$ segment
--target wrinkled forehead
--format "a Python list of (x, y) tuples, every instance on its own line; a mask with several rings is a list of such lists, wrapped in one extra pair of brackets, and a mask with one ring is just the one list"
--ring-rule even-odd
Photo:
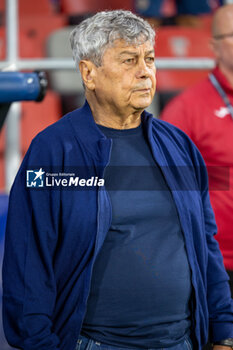
[(151, 44), (151, 45), (153, 44), (144, 33), (140, 33), (137, 37), (130, 39), (132, 38), (123, 38), (116, 36), (114, 37), (116, 38), (109, 38), (109, 42), (108, 46), (116, 47), (120, 45), (125, 46), (134, 46), (136, 47), (141, 45), (147, 42)]
[(144, 52), (142, 53), (153, 52), (154, 54), (154, 48), (152, 44), (149, 40), (139, 40), (132, 43), (132, 42), (125, 41), (124, 39), (118, 39), (114, 41), (114, 43), (110, 47), (109, 46), (105, 52), (105, 53), (111, 51), (114, 55), (114, 53), (118, 54), (122, 52)]

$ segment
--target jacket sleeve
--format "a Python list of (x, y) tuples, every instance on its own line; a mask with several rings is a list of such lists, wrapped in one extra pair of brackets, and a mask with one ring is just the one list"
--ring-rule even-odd
[(210, 341), (213, 342), (229, 338), (233, 338), (233, 300), (231, 299), (231, 295), (229, 283), (229, 278), (224, 267), (222, 254), (221, 254), (218, 243), (214, 236), (217, 232), (214, 214), (210, 203), (208, 187), (208, 176), (204, 161), (199, 152), (197, 150), (199, 161), (199, 174), (202, 190), (202, 199), (204, 215), (206, 239), (208, 252), (207, 277), (207, 297), (209, 316), (209, 333)]
[(52, 316), (56, 298), (56, 282), (53, 269), (53, 259), (56, 247), (59, 217), (59, 191), (30, 188), (26, 187), (26, 171), (32, 169), (38, 169), (50, 163), (49, 145), (43, 140), (38, 135), (33, 141), (19, 169), (10, 193), (5, 239), (5, 247), (3, 265), (3, 324), (5, 335), (10, 345), (23, 350), (59, 350), (59, 340), (53, 329)]

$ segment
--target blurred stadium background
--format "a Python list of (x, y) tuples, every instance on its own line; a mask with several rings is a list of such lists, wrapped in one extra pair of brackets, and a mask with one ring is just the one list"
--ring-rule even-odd
[[(211, 34), (211, 20), (214, 10), (224, 4), (233, 2), (216, 0), (208, 1), (203, 0), (199, 1), (187, 0), (180, 1), (170, 0), (44, 0), (35, 1), (28, 0), (0, 0), (0, 264), (2, 264), (4, 237), (9, 191), (20, 163), (32, 139), (37, 133), (69, 111), (82, 105), (84, 101), (84, 96), (80, 77), (75, 68), (69, 43), (69, 34), (73, 26), (100, 10), (127, 9), (144, 16), (154, 25), (157, 32), (156, 45), (157, 93), (153, 103), (149, 109), (157, 117), (170, 98), (204, 77), (210, 69), (214, 67), (213, 55), (209, 46), (209, 41)], [(30, 97), (31, 101), (24, 101), (31, 93), (29, 84), (35, 76), (20, 75), (16, 72), (28, 73), (43, 70), (47, 77), (43, 79), (42, 86), (46, 79), (48, 85), (45, 96), (41, 102), (32, 101), (37, 97)], [(2, 327), (2, 319), (0, 314), (0, 350), (11, 349), (5, 340)], [(17, 84), (11, 84), (10, 76), (24, 86), (24, 96), (14, 89)], [(5, 75), (10, 71), (14, 75)], [(0, 282), (0, 296), (2, 295)]]

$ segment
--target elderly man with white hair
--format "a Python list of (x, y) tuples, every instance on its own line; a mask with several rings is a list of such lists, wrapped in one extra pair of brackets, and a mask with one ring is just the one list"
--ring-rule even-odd
[(10, 194), (3, 272), (3, 313), (5, 334), (10, 344), (23, 350), (68, 350), (161, 349), (180, 350), (201, 349), (206, 342), (209, 334), (215, 350), (232, 348), (233, 328), (233, 310), (228, 281), (218, 246), (213, 236), (217, 230), (209, 200), (206, 168), (198, 150), (185, 134), (167, 123), (157, 120), (144, 110), (152, 103), (156, 84), (154, 58), (154, 31), (147, 22), (128, 11), (119, 10), (101, 12), (79, 24), (71, 34), (71, 43), (76, 63), (80, 71), (85, 89), (86, 101), (84, 106), (68, 114), (36, 136), (33, 140), (19, 170)]

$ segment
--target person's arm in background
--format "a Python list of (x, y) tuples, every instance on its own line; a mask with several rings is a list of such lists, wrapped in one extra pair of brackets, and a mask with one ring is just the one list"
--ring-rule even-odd
[(3, 325), (6, 338), (11, 346), (25, 350), (59, 350), (59, 339), (52, 329), (52, 316), (56, 298), (56, 283), (53, 270), (53, 259), (57, 242), (59, 210), (59, 191), (49, 191), (49, 189), (38, 189), (26, 187), (26, 171), (37, 169), (49, 163), (51, 157), (48, 142), (37, 136), (33, 141), (23, 161), (16, 177), (10, 193), (9, 205), (6, 231), (3, 267)]
[[(209, 334), (210, 342), (212, 343), (231, 338), (233, 338), (233, 301), (231, 297), (230, 287), (228, 282), (229, 278), (224, 267), (222, 254), (221, 254), (218, 243), (214, 237), (217, 232), (217, 229), (214, 214), (210, 203), (208, 185), (208, 176), (206, 167), (203, 158), (195, 146), (195, 164), (199, 164), (198, 168), (198, 173), (197, 175), (202, 195), (202, 201), (204, 217), (206, 237), (208, 252), (207, 277), (207, 297), (209, 316)], [(218, 345), (214, 345), (214, 350), (228, 349), (229, 347)]]
[[(217, 242), (214, 237), (213, 225), (214, 215), (210, 206), (209, 194), (207, 190), (204, 190), (202, 194), (206, 229), (206, 234), (208, 250), (207, 286), (207, 294), (209, 314), (209, 324), (210, 332), (209, 330), (210, 341), (214, 343), (215, 342), (229, 338), (233, 338), (233, 302), (231, 299), (231, 294), (228, 279), (223, 263), (223, 259)], [(223, 350), (229, 348), (225, 346), (215, 345), (213, 349), (216, 350)]]
[(169, 102), (165, 107), (161, 113), (160, 118), (161, 119), (174, 125), (184, 131), (187, 135), (193, 139), (192, 128), (192, 108), (183, 97), (182, 93), (176, 97)]

